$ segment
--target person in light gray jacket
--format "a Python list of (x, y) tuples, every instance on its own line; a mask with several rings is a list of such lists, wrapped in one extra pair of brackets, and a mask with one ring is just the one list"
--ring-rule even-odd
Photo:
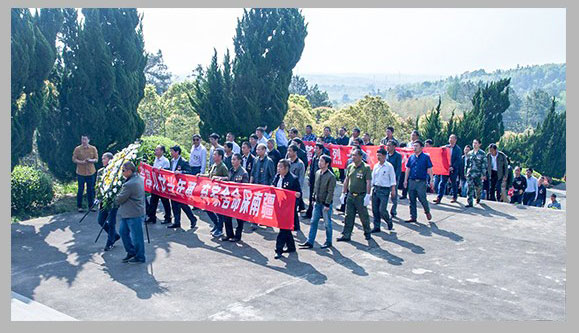
[(145, 256), (143, 230), (143, 224), (145, 216), (145, 201), (144, 180), (136, 171), (135, 165), (131, 162), (125, 162), (122, 167), (122, 173), (126, 180), (123, 184), (119, 193), (115, 199), (115, 203), (119, 206), (117, 214), (121, 217), (119, 231), (124, 247), (127, 252), (127, 256), (121, 261), (132, 263), (145, 263)]

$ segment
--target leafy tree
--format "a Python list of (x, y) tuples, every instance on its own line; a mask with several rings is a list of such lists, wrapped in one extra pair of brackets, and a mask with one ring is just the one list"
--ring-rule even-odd
[(304, 134), (306, 125), (311, 124), (315, 129), (316, 125), (311, 106), (308, 100), (302, 95), (293, 94), (289, 96), (288, 103), (288, 111), (285, 116), (284, 120), (287, 129), (294, 127), (299, 130), (300, 136)]
[(366, 95), (363, 99), (359, 100), (354, 104), (339, 110), (331, 115), (328, 120), (323, 123), (322, 126), (329, 126), (334, 130), (339, 127), (344, 126), (350, 130), (355, 126), (359, 127), (362, 133), (368, 132), (375, 142), (385, 136), (386, 127), (391, 126), (395, 127), (396, 133), (408, 133), (411, 129), (407, 127), (402, 119), (395, 113), (391, 109), (384, 99), (378, 96), (370, 96)]
[(152, 53), (147, 53), (147, 62), (144, 70), (145, 72), (146, 83), (154, 85), (156, 89), (157, 95), (162, 95), (168, 89), (171, 84), (172, 75), (169, 71), (163, 59), (162, 51), (159, 49), (156, 54)]
[(162, 97), (158, 95), (156, 86), (147, 83), (144, 93), (144, 97), (141, 101), (137, 110), (140, 116), (143, 120), (145, 124), (143, 135), (148, 136), (161, 135), (166, 137), (166, 131), (165, 122), (168, 115), (163, 113), (167, 111), (163, 104)]

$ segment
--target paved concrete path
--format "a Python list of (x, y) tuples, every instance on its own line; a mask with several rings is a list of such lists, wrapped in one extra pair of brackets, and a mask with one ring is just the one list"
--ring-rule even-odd
[[(12, 225), (12, 290), (74, 318), (81, 320), (437, 320), (565, 320), (566, 252), (566, 212), (482, 201), (484, 205), (464, 210), (465, 200), (451, 205), (447, 198), (433, 209), (433, 219), (429, 224), (421, 213), (417, 224), (407, 224), (401, 221), (409, 216), (407, 201), (402, 201), (393, 232), (375, 233), (371, 241), (365, 241), (358, 219), (351, 243), (335, 243), (332, 250), (319, 249), (326, 237), (321, 225), (314, 250), (301, 250), (281, 260), (273, 259), (276, 232), (264, 228), (253, 232), (247, 230), (241, 243), (223, 243), (209, 235), (210, 228), (206, 214), (195, 211), (202, 219), (195, 230), (190, 230), (186, 218), (181, 231), (168, 230), (160, 224), (150, 226), (151, 244), (146, 245), (147, 264), (133, 265), (120, 262), (125, 253), (120, 242), (111, 252), (103, 252), (104, 237), (94, 244), (97, 233), (96, 213), (91, 213), (83, 224), (78, 224), (81, 214), (73, 213), (32, 220)], [(343, 215), (335, 215), (334, 238), (338, 237), (343, 225)], [(309, 220), (302, 220), (302, 231), (309, 232)], [(303, 233), (297, 233), (296, 241), (306, 240)]]

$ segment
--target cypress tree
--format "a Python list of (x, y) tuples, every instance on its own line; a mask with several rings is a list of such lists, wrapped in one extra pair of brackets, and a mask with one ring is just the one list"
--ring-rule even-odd
[(137, 14), (136, 9), (83, 9), (84, 24), (81, 28), (77, 21), (77, 12), (73, 9), (66, 9), (64, 13), (65, 20), (62, 40), (64, 44), (59, 87), (59, 107), (45, 114), (38, 138), (39, 151), (43, 159), (57, 178), (64, 180), (71, 179), (74, 175), (74, 166), (70, 157), (75, 146), (79, 144), (81, 135), (86, 134), (90, 135), (92, 144), (101, 152), (109, 150), (114, 152), (126, 146), (140, 136), (144, 129), (144, 124), (137, 113), (137, 106), (143, 96), (145, 83), (144, 68), (146, 61), (142, 32), (141, 19)]
[(20, 158), (32, 151), (32, 139), (39, 122), (43, 106), (43, 97), (44, 81), (48, 78), (56, 59), (56, 51), (55, 42), (56, 34), (60, 27), (62, 17), (59, 9), (43, 9), (32, 16), (28, 8), (16, 8), (11, 10), (11, 167), (15, 166)]
[(551, 101), (551, 105), (543, 122), (538, 124), (530, 140), (530, 148), (529, 167), (535, 168), (538, 172), (554, 177), (562, 178), (566, 171), (566, 112), (559, 113), (555, 111), (556, 105), (554, 96)]
[(256, 8), (248, 11), (244, 9), (244, 15), (238, 22), (234, 44), (236, 56), (233, 67), (234, 76), (235, 108), (244, 121), (239, 123), (241, 133), (249, 133), (254, 131), (257, 126), (264, 125), (271, 129), (278, 126), (287, 112), (288, 89), (292, 76), (292, 71), (299, 60), (305, 45), (305, 38), (307, 34), (307, 26), (300, 10), (293, 8)]
[(439, 96), (438, 104), (437, 104), (436, 108), (424, 115), (424, 120), (422, 128), (420, 132), (425, 141), (427, 139), (432, 139), (435, 146), (440, 146), (445, 143), (443, 126), (442, 121), (440, 116), (441, 110), (441, 97)]
[(458, 127), (459, 131), (458, 137), (460, 146), (467, 144), (471, 144), (473, 139), (477, 138), (482, 140), (482, 146), (498, 142), (504, 133), (504, 128), (502, 115), (510, 105), (509, 98), (509, 90), (510, 78), (488, 83), (483, 87), (479, 87), (472, 99), (473, 108), (465, 113)]

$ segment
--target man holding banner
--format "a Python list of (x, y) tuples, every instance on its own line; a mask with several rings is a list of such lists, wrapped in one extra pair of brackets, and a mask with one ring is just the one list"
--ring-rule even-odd
[(457, 202), (458, 192), (458, 175), (460, 170), (461, 162), (461, 148), (456, 144), (457, 140), (457, 136), (455, 134), (451, 134), (449, 138), (449, 143), (445, 146), (451, 150), (451, 161), (449, 169), (451, 174), (448, 176), (444, 175), (438, 176), (442, 178), (438, 184), (438, 188), (434, 188), (438, 193), (437, 199), (433, 200), (436, 205), (441, 202), (441, 200), (445, 193), (447, 182), (450, 180), (452, 190), (452, 194), (453, 198), (450, 202), (452, 203)]
[[(290, 165), (290, 161), (286, 159), (283, 159), (278, 162), (277, 169), (277, 174), (271, 184), (275, 187), (295, 191), (296, 205), (297, 207), (297, 200), (301, 195), (301, 187), (298, 178), (293, 175), (289, 172)], [(291, 253), (297, 251), (291, 230), (281, 228), (276, 240), (275, 259), (279, 259), (282, 258), (282, 253)], [(294, 208), (294, 230), (299, 230), (299, 219), (297, 209)], [(284, 251), (284, 246), (288, 247)]]

